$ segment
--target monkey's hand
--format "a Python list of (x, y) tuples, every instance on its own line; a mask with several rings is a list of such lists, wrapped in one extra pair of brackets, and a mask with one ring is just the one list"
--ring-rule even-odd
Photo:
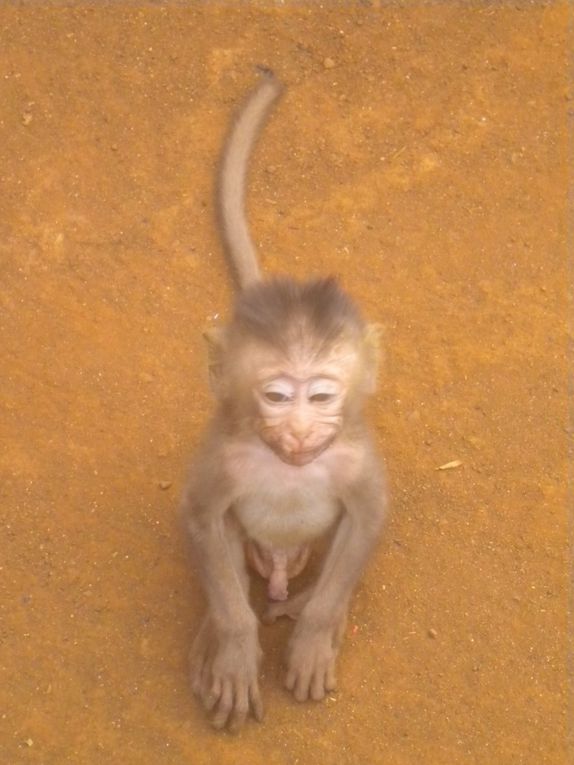
[(288, 669), (285, 685), (292, 692), (297, 701), (304, 701), (310, 698), (314, 700), (321, 700), (327, 692), (332, 691), (336, 688), (335, 666), (339, 645), (338, 628), (317, 628), (299, 621), (291, 639), (288, 660)]
[(255, 718), (260, 721), (263, 716), (263, 710), (258, 681), (258, 670), (261, 654), (256, 631), (250, 630), (224, 637), (215, 635), (206, 621), (202, 627), (195, 641), (190, 658), (193, 690), (208, 711), (214, 710), (212, 721), (213, 726), (218, 729), (226, 727), (235, 732), (241, 728), (251, 710)]

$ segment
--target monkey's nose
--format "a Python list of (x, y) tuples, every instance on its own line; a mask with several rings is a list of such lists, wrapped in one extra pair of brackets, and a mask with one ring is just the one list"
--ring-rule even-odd
[(309, 427), (309, 423), (295, 421), (290, 423), (290, 427), (289, 429), (291, 438), (296, 442), (302, 447), (304, 443), (308, 438), (311, 432), (311, 428)]
[(305, 443), (306, 438), (305, 434), (301, 435), (293, 433), (291, 433), (291, 437), (292, 449), (293, 452), (297, 452), (302, 451)]

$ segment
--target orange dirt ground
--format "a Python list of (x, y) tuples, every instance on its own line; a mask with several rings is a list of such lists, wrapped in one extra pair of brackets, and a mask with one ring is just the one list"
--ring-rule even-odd
[[(1, 430), (0, 763), (54, 765), (308, 765), (564, 765), (573, 761), (567, 709), (567, 238), (567, 114), (573, 107), (568, 87), (568, 10), (566, 2), (293, 2), (212, 3), (4, 2), (0, 8)], [(270, 65), (289, 86), (257, 149), (250, 186), (250, 216), (266, 273), (337, 274), (370, 317), (386, 326), (386, 358), (379, 392), (369, 411), (391, 476), (392, 514), (382, 542), (356, 596), (339, 667), (340, 690), (322, 703), (299, 705), (282, 689), (282, 660), (289, 624), (263, 628), (265, 721), (235, 736), (213, 733), (189, 692), (185, 656), (204, 604), (176, 517), (185, 471), (211, 407), (201, 330), (230, 309), (230, 281), (214, 223), (213, 186), (216, 159), (232, 112), (255, 80), (253, 64)], [(461, 466), (440, 472), (436, 468), (455, 459)]]

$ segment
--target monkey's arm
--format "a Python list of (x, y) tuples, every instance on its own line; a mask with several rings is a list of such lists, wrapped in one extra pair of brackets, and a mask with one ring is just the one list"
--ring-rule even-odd
[[(233, 729), (241, 727), (251, 708), (255, 717), (261, 720), (262, 708), (258, 684), (258, 668), (261, 654), (258, 638), (258, 621), (248, 602), (248, 582), (240, 533), (228, 511), (233, 497), (220, 473), (200, 460), (196, 466), (185, 500), (186, 520), (200, 574), (208, 602), (208, 612), (190, 655), (193, 688), (208, 710), (215, 709), (213, 724), (218, 728), (229, 724)], [(205, 480), (205, 475), (218, 476), (220, 480)]]
[(244, 572), (236, 550), (236, 541), (234, 537), (238, 534), (219, 507), (212, 505), (202, 506), (191, 497), (190, 504), (192, 511), (189, 516), (188, 523), (194, 554), (208, 601), (211, 617), (218, 630), (229, 633), (257, 627), (257, 620), (247, 600), (247, 593), (243, 583)]
[(354, 589), (379, 537), (386, 509), (386, 496), (382, 470), (372, 454), (366, 463), (360, 479), (346, 489), (341, 497), (344, 509), (321, 572), (308, 601), (302, 610), (291, 638), (286, 683), (287, 688), (293, 692), (297, 700), (303, 701), (310, 697), (317, 700), (323, 698), (326, 692), (335, 689), (335, 663), (344, 629), (349, 602)]

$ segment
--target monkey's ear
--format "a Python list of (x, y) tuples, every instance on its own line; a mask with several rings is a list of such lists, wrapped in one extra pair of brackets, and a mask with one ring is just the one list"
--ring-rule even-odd
[(223, 392), (223, 382), (224, 378), (223, 369), (223, 362), (227, 346), (227, 333), (224, 327), (215, 326), (204, 330), (203, 336), (206, 341), (208, 350), (208, 370), (210, 387), (218, 398)]
[(365, 386), (366, 392), (370, 394), (374, 393), (377, 387), (377, 378), (382, 354), (381, 349), (381, 340), (384, 334), (384, 326), (378, 323), (371, 323), (366, 326), (363, 338), (363, 344), (365, 364)]

